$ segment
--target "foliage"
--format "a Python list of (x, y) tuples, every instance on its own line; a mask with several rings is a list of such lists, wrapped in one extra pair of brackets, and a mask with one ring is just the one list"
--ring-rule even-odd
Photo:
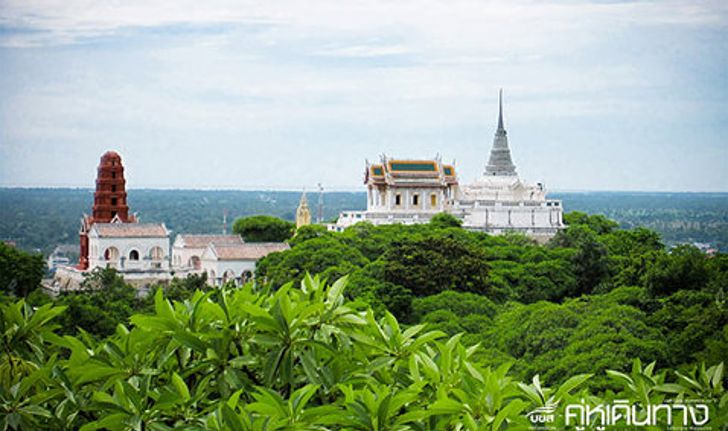
[(588, 294), (597, 289), (602, 282), (610, 275), (610, 268), (607, 256), (607, 249), (599, 240), (597, 232), (593, 230), (586, 224), (576, 224), (559, 232), (551, 242), (551, 247), (571, 248), (575, 250), (570, 259), (574, 274), (576, 278), (576, 291), (570, 295)]
[(0, 241), (0, 292), (20, 297), (25, 297), (39, 286), (45, 271), (46, 266), (41, 254), (30, 254), (5, 244), (4, 242)]
[(484, 296), (471, 293), (454, 291), (445, 291), (438, 294), (415, 299), (413, 303), (413, 312), (416, 319), (438, 310), (446, 310), (454, 313), (455, 315), (463, 317), (470, 314), (483, 315), (489, 318), (494, 318), (498, 311), (496, 304)]
[(407, 288), (417, 296), (423, 296), (435, 294), (445, 290), (456, 290), (486, 294), (490, 293), (487, 278), (488, 264), (485, 254), (480, 250), (456, 238), (432, 235), (427, 237), (394, 243), (380, 258), (384, 266), (384, 280)]
[[(492, 345), (516, 359), (516, 370), (521, 377), (539, 373), (550, 380), (563, 382), (571, 373), (599, 373), (609, 368), (625, 369), (634, 357), (650, 358), (666, 362), (667, 345), (660, 331), (651, 326), (647, 316), (641, 309), (619, 302), (623, 299), (616, 290), (617, 295), (610, 294), (574, 299), (561, 304), (556, 304), (545, 301), (527, 305), (512, 303), (494, 319), (494, 325), (484, 335), (484, 344)], [(604, 389), (606, 382), (602, 377), (591, 382), (594, 387)]]
[(44, 295), (32, 297), (33, 304), (46, 304), (52, 302), (65, 308), (66, 312), (58, 317), (62, 333), (75, 335), (81, 333), (87, 333), (93, 336), (102, 338), (113, 334), (118, 324), (128, 322), (128, 318), (136, 311), (148, 309), (150, 305), (149, 301), (138, 297), (136, 289), (126, 284), (114, 269), (98, 269), (88, 275), (82, 284), (81, 290), (60, 293), (54, 300)]
[[(389, 312), (377, 320), (370, 309), (360, 310), (344, 296), (346, 278), (329, 285), (306, 275), (298, 288), (288, 282), (275, 291), (250, 285), (234, 290), (224, 288), (215, 295), (198, 291), (184, 301), (170, 301), (157, 289), (153, 314), (134, 314), (130, 326), (120, 324), (113, 335), (102, 341), (58, 334), (51, 320), (65, 311), (49, 304), (34, 310), (22, 301), (2, 304), (3, 353), (1, 367), (4, 380), (0, 388), (0, 425), (3, 429), (158, 430), (445, 430), (496, 430), (529, 428), (526, 412), (556, 401), (562, 405), (586, 398), (595, 403), (606, 400), (585, 391), (592, 375), (573, 375), (555, 389), (542, 384), (538, 375), (528, 385), (511, 377), (508, 364), (494, 368), (481, 365), (477, 359), (481, 347), (464, 345), (459, 334), (449, 338), (441, 331), (428, 331), (423, 324), (403, 328)], [(707, 399), (713, 414), (711, 426), (722, 427), (728, 425), (722, 363), (708, 368), (702, 366), (683, 372), (659, 372), (636, 361), (631, 375), (609, 370), (615, 393), (633, 402), (657, 401), (666, 394)]]
[(288, 251), (270, 254), (257, 263), (256, 276), (267, 281), (277, 287), (291, 280), (300, 281), (306, 272), (313, 273), (319, 273), (328, 278), (338, 278), (369, 262), (356, 248), (347, 245), (335, 238), (325, 236), (311, 239), (302, 243)]
[(684, 245), (674, 248), (668, 253), (660, 253), (646, 274), (646, 284), (649, 290), (655, 295), (668, 295), (682, 289), (687, 290), (696, 290), (704, 287), (708, 280), (709, 274), (706, 270), (707, 257), (695, 247)]
[(433, 226), (443, 228), (458, 227), (462, 227), (462, 220), (448, 213), (443, 212), (435, 215), (431, 218), (429, 223)]
[(276, 217), (264, 215), (257, 215), (236, 219), (232, 229), (235, 234), (241, 235), (246, 242), (282, 242), (291, 238), (295, 228), (295, 224), (293, 223)]
[(299, 244), (308, 240), (325, 236), (330, 235), (327, 231), (327, 229), (325, 226), (317, 224), (310, 225), (305, 225), (300, 227), (296, 229), (295, 236), (288, 243), (293, 247)]

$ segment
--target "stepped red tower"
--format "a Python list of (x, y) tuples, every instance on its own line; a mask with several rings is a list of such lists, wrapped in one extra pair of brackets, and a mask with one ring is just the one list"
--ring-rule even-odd
[(120, 155), (113, 151), (108, 151), (101, 157), (97, 172), (96, 189), (94, 196), (94, 203), (91, 216), (86, 215), (81, 219), (80, 240), (80, 255), (78, 268), (82, 270), (88, 269), (88, 231), (93, 223), (133, 223), (137, 221), (134, 215), (129, 216), (129, 208), (127, 204), (127, 195), (125, 187), (124, 169)]

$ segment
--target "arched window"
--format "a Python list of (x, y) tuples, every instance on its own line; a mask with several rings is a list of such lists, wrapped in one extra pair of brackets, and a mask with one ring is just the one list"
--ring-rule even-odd
[(108, 261), (117, 261), (119, 258), (119, 250), (115, 247), (111, 246), (113, 247), (108, 247), (104, 252), (104, 259)]
[(223, 284), (229, 281), (234, 281), (235, 279), (235, 273), (231, 270), (229, 269), (225, 271), (223, 275), (222, 282)]
[(138, 261), (139, 259), (139, 252), (136, 250), (131, 250), (129, 253), (129, 260), (132, 261)]
[(193, 255), (189, 260), (188, 265), (196, 270), (202, 269), (201, 268), (201, 261), (199, 257), (195, 255)]
[(245, 283), (251, 280), (252, 280), (253, 276), (252, 272), (245, 270), (247, 271), (243, 271), (241, 275), (241, 283)]

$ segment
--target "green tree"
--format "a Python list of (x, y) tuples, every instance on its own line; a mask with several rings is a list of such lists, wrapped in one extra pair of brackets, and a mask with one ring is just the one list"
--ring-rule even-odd
[[(530, 425), (524, 413), (554, 402), (562, 406), (583, 399), (596, 406), (617, 396), (632, 403), (658, 402), (668, 396), (706, 400), (712, 413), (710, 426), (722, 430), (728, 423), (725, 411), (724, 364), (694, 366), (682, 371), (657, 370), (654, 362), (643, 367), (640, 362), (607, 373), (609, 390), (603, 398), (587, 389), (595, 377), (572, 370), (561, 386), (547, 387), (536, 374), (528, 385), (515, 379), (507, 363), (494, 369), (479, 364), (480, 346), (464, 344), (460, 335), (449, 337), (424, 325), (403, 326), (388, 312), (378, 319), (370, 309), (361, 310), (345, 297), (346, 278), (330, 285), (306, 275), (298, 286), (287, 283), (275, 290), (251, 284), (235, 289), (224, 287), (215, 292), (196, 292), (183, 302), (166, 300), (163, 290), (155, 292), (153, 313), (132, 315), (129, 325), (119, 325), (113, 335), (103, 340), (59, 334), (51, 321), (65, 310), (48, 304), (35, 310), (22, 301), (0, 305), (3, 342), (0, 358), (0, 376), (7, 380), (0, 384), (0, 425), (3, 429), (156, 430), (176, 429), (225, 431), (296, 430), (342, 431), (347, 430), (486, 430), (527, 429)], [(616, 334), (622, 315), (619, 311), (605, 327)], [(606, 294), (599, 301), (613, 301)]]
[(42, 255), (38, 254), (30, 254), (0, 242), (0, 292), (20, 297), (25, 297), (39, 286), (46, 268)]
[(119, 324), (127, 324), (130, 316), (135, 312), (149, 309), (150, 301), (141, 297), (138, 290), (124, 282), (123, 278), (113, 269), (98, 269), (88, 274), (81, 286), (81, 290), (61, 293), (53, 302), (66, 308), (66, 312), (59, 317), (63, 334), (76, 334), (84, 332), (100, 338), (113, 334)]
[(301, 243), (311, 239), (322, 237), (329, 235), (331, 235), (327, 230), (325, 226), (317, 224), (307, 225), (302, 226), (295, 231), (295, 236), (288, 242), (292, 248)]
[(681, 289), (688, 290), (697, 290), (706, 286), (710, 276), (706, 266), (707, 262), (706, 255), (695, 247), (687, 245), (682, 245), (673, 249), (668, 253), (660, 254), (647, 272), (646, 277), (646, 286), (655, 295), (669, 295)]
[(592, 215), (577, 211), (575, 211), (564, 214), (564, 222), (569, 226), (575, 226), (580, 225), (585, 226), (598, 235), (602, 235), (610, 233), (619, 227), (618, 223), (605, 217), (606, 216), (600, 214)]
[(496, 304), (485, 296), (466, 292), (448, 291), (444, 291), (435, 295), (417, 298), (413, 302), (412, 306), (415, 319), (419, 318), (435, 311), (440, 310), (446, 310), (452, 312), (457, 316), (464, 317), (471, 314), (483, 315), (492, 319), (497, 313), (498, 309)]
[(232, 229), (234, 233), (241, 235), (244, 240), (248, 242), (280, 242), (288, 240), (292, 237), (295, 227), (294, 223), (271, 216), (263, 215), (258, 215), (236, 219)]
[(429, 223), (434, 227), (445, 228), (450, 228), (454, 227), (457, 228), (462, 226), (462, 220), (448, 213), (443, 212), (437, 214), (432, 217)]
[(585, 224), (577, 224), (561, 231), (551, 240), (551, 246), (569, 248), (574, 250), (570, 259), (572, 264), (573, 272), (576, 277), (576, 288), (575, 292), (569, 292), (569, 296), (575, 296), (592, 292), (599, 287), (599, 284), (607, 280), (610, 275), (611, 270), (606, 247), (599, 240), (596, 232)]
[(291, 280), (298, 282), (302, 279), (306, 272), (313, 273), (320, 273), (325, 277), (334, 279), (350, 273), (363, 266), (369, 261), (355, 248), (347, 245), (335, 238), (326, 236), (308, 240), (301, 243), (289, 250), (282, 252), (270, 254), (258, 262), (256, 268), (256, 277), (262, 280), (266, 280), (274, 286), (280, 286)]
[(491, 293), (488, 284), (488, 261), (482, 251), (461, 240), (445, 236), (432, 235), (421, 239), (408, 240), (393, 244), (380, 258), (384, 265), (384, 280), (405, 287), (418, 296), (425, 296), (435, 294), (445, 290), (454, 290), (486, 294)]

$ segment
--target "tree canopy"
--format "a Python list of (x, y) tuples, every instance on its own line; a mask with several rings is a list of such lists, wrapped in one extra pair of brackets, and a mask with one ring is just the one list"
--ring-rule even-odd
[[(274, 291), (249, 284), (240, 289), (224, 288), (206, 293), (197, 291), (184, 301), (169, 301), (159, 289), (154, 296), (153, 313), (132, 315), (128, 324), (120, 324), (113, 335), (99, 342), (84, 336), (59, 335), (54, 321), (66, 309), (48, 304), (34, 309), (22, 300), (0, 304), (0, 325), (6, 346), (0, 355), (0, 425), (4, 429), (91, 430), (211, 430), (220, 431), (297, 430), (469, 430), (525, 429), (531, 426), (527, 413), (559, 401), (553, 425), (559, 429), (565, 426), (564, 406), (586, 399), (595, 406), (615, 398), (644, 406), (675, 396), (681, 399), (703, 399), (712, 414), (710, 425), (720, 428), (728, 425), (728, 414), (719, 407), (727, 398), (724, 388), (724, 364), (702, 365), (676, 372), (635, 360), (625, 372), (610, 370), (599, 376), (607, 381), (611, 391), (604, 395), (588, 390), (594, 374), (572, 374), (561, 386), (536, 374), (530, 382), (518, 381), (509, 372), (509, 363), (493, 368), (478, 361), (482, 348), (421, 324), (404, 328), (389, 312), (377, 319), (372, 310), (345, 299), (346, 278), (329, 285), (307, 275), (298, 286), (288, 283)], [(554, 317), (543, 314), (544, 323), (555, 319), (555, 327), (577, 319), (568, 313)], [(551, 337), (538, 343), (560, 344), (560, 337)], [(657, 425), (668, 425), (663, 416)]]
[(41, 254), (30, 254), (8, 245), (0, 240), (0, 292), (20, 297), (25, 297), (39, 286), (46, 269), (46, 265)]
[(236, 219), (232, 227), (233, 232), (239, 235), (247, 242), (282, 242), (287, 240), (292, 237), (295, 227), (294, 223), (273, 216), (261, 215), (246, 217)]

